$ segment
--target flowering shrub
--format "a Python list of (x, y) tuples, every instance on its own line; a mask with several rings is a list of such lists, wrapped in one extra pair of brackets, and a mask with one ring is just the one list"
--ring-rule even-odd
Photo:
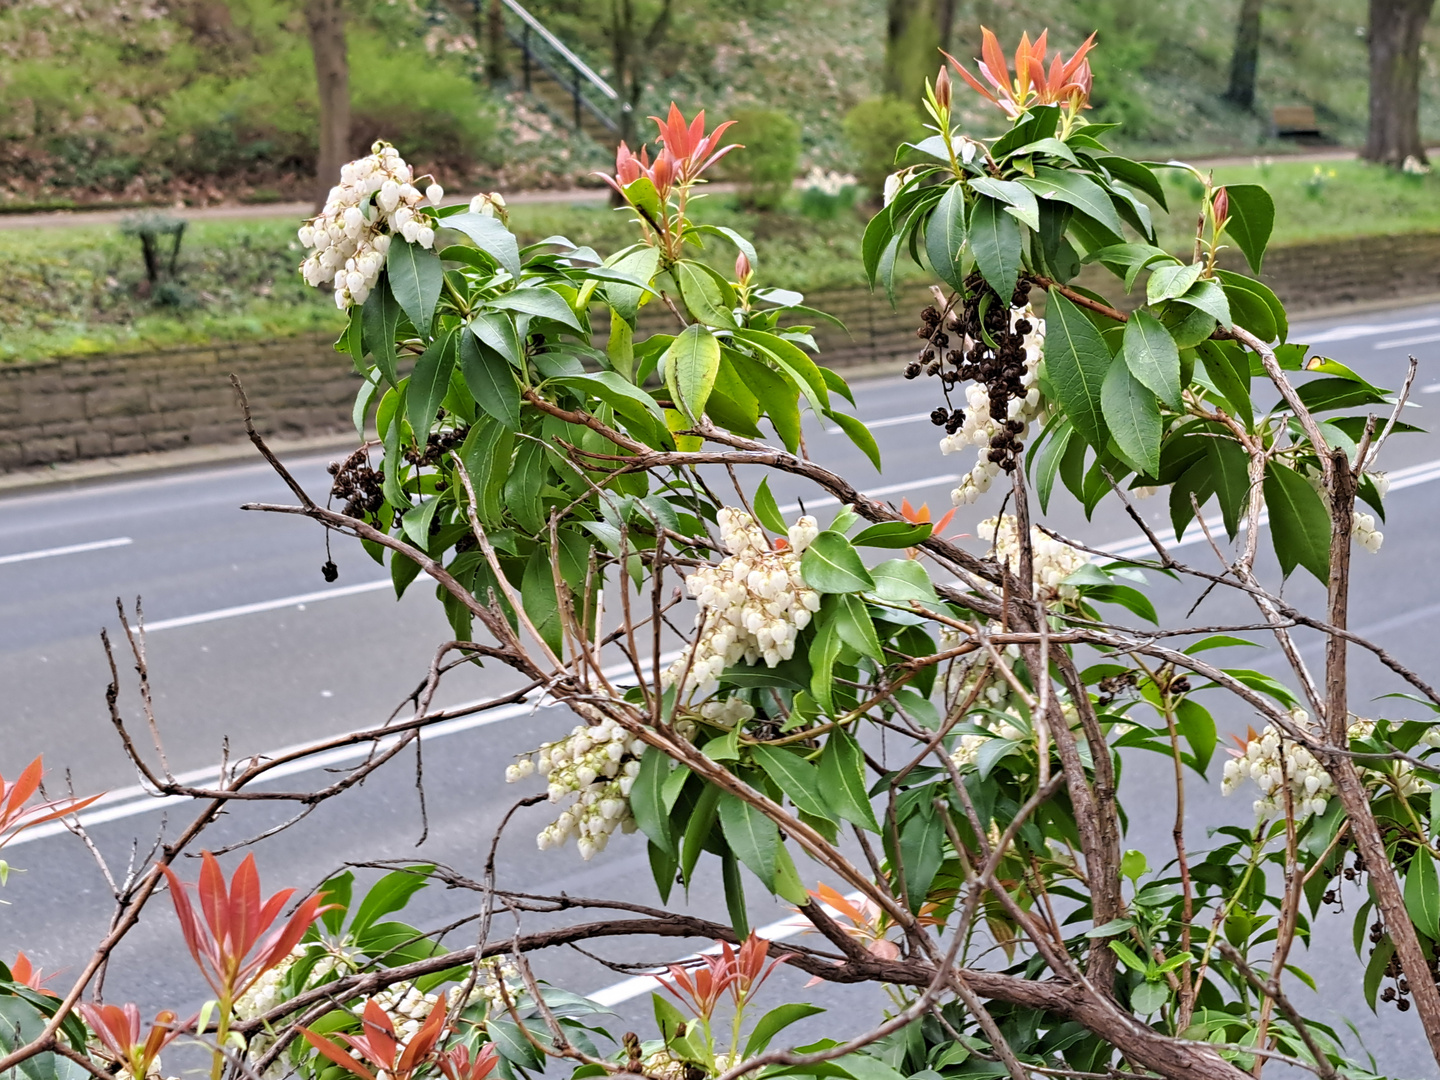
[[(1346, 629), (1352, 549), (1377, 549), (1385, 483), (1376, 460), (1399, 421), (1417, 365), (1395, 396), (1291, 338), (1285, 309), (1259, 280), (1216, 265), (1231, 244), (1259, 271), (1274, 212), (1257, 186), (1213, 187), (1202, 174), (1194, 246), (1177, 255), (1158, 247), (1146, 199), (1165, 203), (1155, 167), (1114, 154), (1088, 116), (1090, 42), (1048, 65), (1045, 35), (1006, 58), (987, 31), (979, 78), (953, 60), (927, 89), (931, 134), (902, 148), (862, 252), (877, 286), (912, 256), (937, 278), (908, 378), (928, 378), (940, 452), (976, 445), (981, 454), (944, 517), (871, 499), (806, 453), (801, 409), (835, 427), (878, 466), (881, 455), (842, 377), (817, 363), (804, 297), (769, 285), (747, 238), (689, 217), (725, 130), (670, 110), (655, 155), (621, 146), (611, 182), (635, 226), (635, 243), (604, 256), (558, 237), (522, 250), (506, 227), (503, 197), (425, 207), (403, 164), (383, 152), (347, 170), (330, 211), (306, 228), (348, 314), (340, 345), (364, 377), (354, 415), (378, 435), (333, 469), (335, 510), (311, 497), (252, 433), (300, 502), (254, 509), (302, 515), (362, 543), (403, 592), (425, 572), (452, 624), (407, 717), (344, 738), (373, 752), (318, 790), (267, 794), (305, 806), (343, 795), (452, 713), (430, 707), (443, 673), (471, 660), (507, 665), (522, 684), (473, 711), (543, 696), (573, 712), (575, 728), (507, 767), (508, 781), (548, 783), (518, 803), (567, 803), (537, 840), (595, 858), (619, 831), (641, 833), (660, 902), (510, 892), (496, 877), (504, 816), (480, 881), (439, 865), (392, 868), (354, 905), (350, 872), (328, 879), (282, 919), (288, 889), (264, 902), (250, 859), (227, 881), (213, 857), (202, 862), (198, 912), (171, 865), (179, 846), (121, 891), (114, 930), (64, 998), (45, 996), (18, 965), (0, 991), (19, 1016), (0, 1068), (99, 1059), (139, 1076), (177, 1029), (211, 1045), (214, 1078), (292, 1071), (315, 1080), (481, 1080), (551, 1071), (686, 1080), (795, 1076), (861, 1080), (1136, 1076), (1238, 1080), (1277, 1065), (1355, 1079), (1374, 1075), (1324, 1020), (1304, 1014), (1287, 991), (1309, 923), (1351, 909), (1369, 1002), (1411, 1011), (1440, 1053), (1440, 876), (1433, 807), (1440, 694), (1400, 660)], [(74, 1008), (160, 882), (168, 880), (182, 932), (217, 999), (190, 1022), (162, 1016), (142, 1041), (138, 1012)], [(600, 937), (713, 937), (718, 947), (657, 972), (654, 1039), (597, 1027), (595, 1002), (536, 980), (527, 954)], [(866, 1029), (783, 1049), (787, 1027), (821, 1010), (797, 1001), (754, 1015), (761, 982), (780, 963), (827, 982), (880, 984), (893, 1008)], [(154, 791), (201, 802), (189, 845), (222, 805), (239, 814), (250, 783), (334, 743), (229, 768), (215, 788), (187, 788), (125, 738), (131, 760)], [(1161, 762), (1176, 813), (1168, 844), (1124, 850), (1121, 756)], [(1050, 529), (1042, 515), (1065, 490), (1089, 513), (1112, 493), (1145, 531), (1152, 553), (1108, 553)], [(1258, 622), (1161, 627), (1146, 573), (1255, 604)], [(389, 919), (430, 880), (477, 896), (472, 946)], [(1357, 718), (1347, 701), (1347, 650), (1367, 650), (1388, 670), (1410, 716)], [(1253, 781), (1260, 801), (1203, 840), (1186, 817), (1187, 783), (1219, 773), (1225, 792)], [(1142, 491), (1166, 492), (1176, 536), (1200, 522), (1215, 566), (1187, 564), (1128, 504)], [(814, 935), (772, 956), (748, 924), (754, 890), (792, 905)], [(1011, 121), (998, 139), (972, 139), (954, 124), (952, 69)], [(836, 514), (787, 520), (761, 469), (819, 489)], [(695, 885), (718, 868), (727, 920), (670, 909), (673, 887)], [(1285, 680), (1214, 657), (1260, 634), (1291, 666)], [(942, 534), (991, 485), (1006, 489), (969, 548)], [(9, 825), (78, 811), (79, 801), (26, 808), (38, 771), (4, 805)], [(1092, 264), (1144, 298), (1127, 314), (1075, 277)], [(1298, 570), (1328, 586), (1324, 612), (1304, 613), (1278, 590)], [(1237, 711), (1266, 725), (1221, 766), (1214, 751)], [(1323, 678), (1311, 672), (1292, 632), (1303, 626), (1326, 637)], [(596, 915), (494, 931), (492, 917)], [(640, 335), (642, 306), (666, 312), (670, 332)], [(1258, 562), (1265, 533), (1280, 574)]]

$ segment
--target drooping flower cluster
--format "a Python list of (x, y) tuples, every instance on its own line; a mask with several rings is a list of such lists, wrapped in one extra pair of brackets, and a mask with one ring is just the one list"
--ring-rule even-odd
[[(372, 999), (390, 1016), (401, 1044), (406, 1044), (421, 1027), (436, 1006), (449, 1011), (455, 1007), (464, 989), (463, 985), (450, 986), (442, 995), (436, 992), (424, 993), (410, 981), (403, 981), (378, 991)], [(483, 972), (464, 999), (466, 1008), (483, 1000), (491, 1010), (503, 1009), (506, 995), (513, 1002), (523, 989), (519, 984), (519, 972), (510, 961), (500, 957), (491, 957), (482, 961)], [(503, 979), (505, 990), (500, 989)]]
[(646, 745), (608, 718), (594, 726), (577, 725), (567, 737), (544, 745), (506, 769), (507, 782), (517, 782), (537, 772), (549, 782), (549, 802), (556, 803), (574, 794), (575, 801), (537, 835), (537, 845), (542, 850), (563, 845), (572, 836), (577, 838), (577, 848), (586, 862), (605, 847), (613, 831), (633, 832), (636, 826), (628, 800)]
[[(1036, 526), (1031, 526), (1031, 537), (1033, 582), (1042, 600), (1050, 601), (1073, 599), (1077, 594), (1076, 588), (1062, 583), (1090, 559), (1087, 554), (1049, 536)], [(1018, 573), (1020, 561), (1020, 543), (1016, 518), (1011, 514), (1002, 517), (986, 519), (977, 528), (977, 536), (993, 543), (995, 557), (1012, 573)]]
[(429, 249), (434, 243), (433, 219), (420, 204), (424, 201), (437, 206), (444, 193), (440, 185), (430, 182), (422, 193), (415, 183), (411, 168), (389, 143), (375, 142), (371, 154), (342, 166), (340, 183), (331, 189), (321, 213), (300, 228), (298, 235), (303, 247), (313, 250), (299, 268), (306, 282), (314, 287), (333, 283), (336, 306), (342, 310), (365, 301), (384, 268), (393, 235)]
[(742, 660), (752, 665), (762, 660), (771, 668), (792, 657), (799, 632), (804, 629), (820, 606), (820, 595), (806, 586), (801, 571), (801, 557), (820, 530), (814, 517), (804, 516), (788, 529), (788, 543), (773, 548), (761, 528), (746, 510), (726, 507), (718, 515), (722, 546), (730, 554), (717, 565), (703, 567), (686, 578), (687, 591), (698, 601), (697, 626), (701, 635), (671, 666), (663, 676), (666, 687), (685, 676), (685, 689), (699, 687), (718, 677), (725, 668)]
[[(306, 957), (316, 946), (311, 943), (295, 946), (285, 960), (267, 971), (243, 994), (235, 1000), (233, 1007), (235, 1015), (242, 1020), (250, 1020), (262, 1016), (286, 1000), (285, 985), (290, 973), (296, 963)], [(307, 982), (316, 986), (329, 975), (339, 969), (352, 970), (356, 966), (345, 954), (328, 951), (319, 959), (310, 971)]]
[(1019, 424), (1019, 430), (1010, 429), (1017, 441), (1023, 442), (1028, 436), (1030, 423), (1044, 410), (1038, 384), (1038, 370), (1043, 354), (1046, 324), (1028, 307), (1010, 309), (1010, 323), (1013, 331), (1022, 320), (1032, 327), (1023, 339), (1024, 367), (1019, 380), (1024, 393), (1009, 400), (1007, 421), (1003, 422), (991, 416), (991, 389), (982, 382), (971, 382), (965, 387), (966, 405), (963, 421), (959, 428), (941, 439), (939, 445), (944, 455), (959, 452), (971, 446), (977, 447), (977, 462), (952, 492), (952, 503), (957, 506), (973, 503), (989, 488), (995, 477), (1003, 471), (1001, 463), (990, 452), (994, 441), (1007, 425)]
[[(1283, 736), (1273, 725), (1268, 725), (1261, 734), (1250, 729), (1246, 742), (1236, 738), (1239, 749), (1231, 751), (1223, 771), (1221, 793), (1228, 796), (1248, 778), (1259, 788), (1261, 795), (1253, 804), (1258, 819), (1284, 814), (1287, 787), (1297, 820), (1323, 814), (1334, 791), (1333, 780), (1307, 748)], [(1360, 770), (1366, 786), (1373, 789), (1384, 785), (1403, 798), (1427, 791), (1431, 785), (1415, 775), (1413, 766), (1402, 761)], [(1374, 720), (1359, 718), (1348, 727), (1348, 736), (1351, 741), (1369, 736), (1375, 726)], [(1290, 712), (1297, 725), (1305, 730), (1314, 730), (1307, 713), (1297, 707)], [(1440, 729), (1430, 728), (1420, 741), (1430, 747), (1440, 746)]]
[[(1371, 554), (1378, 553), (1383, 543), (1384, 533), (1376, 528), (1376, 520), (1374, 515), (1357, 509), (1352, 512), (1352, 539)], [(1324, 485), (1322, 474), (1317, 470), (1311, 469), (1304, 473), (1306, 479), (1317, 492), (1328, 509), (1330, 505), (1329, 494)], [(1389, 481), (1384, 473), (1367, 473), (1381, 499), (1383, 499), (1389, 488)]]

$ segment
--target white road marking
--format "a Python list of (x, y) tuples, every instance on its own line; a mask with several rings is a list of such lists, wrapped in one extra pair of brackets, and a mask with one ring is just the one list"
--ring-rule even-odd
[(391, 580), (378, 580), (270, 600), (258, 602), (168, 619), (146, 624), (146, 632), (154, 632), (200, 624), (245, 615), (259, 613), (294, 606), (302, 608), (308, 603), (371, 592), (393, 587)]
[(1403, 347), (1440, 341), (1440, 333), (1431, 334), (1379, 342), (1372, 347), (1376, 350)]
[[(147, 785), (132, 785), (106, 792), (78, 816), (81, 823), (89, 827), (134, 816), (175, 803), (193, 801), (186, 795), (157, 796)], [(532, 703), (519, 703), (445, 721), (424, 730), (424, 740), (433, 740), (532, 714), (542, 708), (555, 707), (557, 703), (545, 696)], [(266, 782), (360, 760), (369, 755), (375, 745), (368, 742), (334, 749), (278, 766), (266, 774)], [(7, 846), (30, 843), (68, 831), (61, 820), (40, 825), (19, 834)], [(216, 782), (220, 774), (217, 766), (176, 774), (176, 782), (189, 787)], [(618, 686), (632, 685), (625, 676), (633, 676), (633, 668), (626, 662), (603, 670), (604, 675)], [(301, 743), (253, 756), (264, 760), (290, 755), (315, 743)], [(455, 711), (478, 706), (491, 699), (483, 698), (448, 707), (445, 711)], [(668, 665), (680, 656), (679, 650), (661, 655), (661, 665)], [(380, 740), (379, 745), (381, 752), (395, 743), (398, 736)], [(252, 757), (248, 755), (235, 761), (249, 761)]]
[[(872, 430), (892, 426), (896, 426), (921, 420), (929, 421), (930, 411), (885, 418), (873, 421), (865, 421), (866, 427)], [(825, 428), (826, 433), (830, 435), (837, 435), (844, 434), (843, 429), (837, 426)]]
[(108, 539), (65, 546), (11, 554), (0, 556), (0, 565), (23, 562), (53, 557), (126, 546), (134, 543), (131, 537), (117, 537)]
[(1440, 383), (1435, 383), (1424, 386), (1419, 391), (1426, 394), (1440, 392)]
[[(872, 489), (862, 493), (871, 498), (897, 493), (928, 488), (956, 482), (960, 479), (959, 474), (942, 474), (903, 482)], [(839, 505), (841, 500), (833, 496), (824, 496), (805, 501), (806, 511), (817, 508)], [(796, 502), (777, 507), (783, 513), (794, 513), (801, 509), (800, 503)]]
[(1291, 334), (1292, 339), (1303, 340), (1312, 345), (1337, 341), (1343, 341), (1389, 333), (1440, 326), (1440, 318), (1433, 317), (1403, 322), (1379, 324), (1352, 324), (1335, 327), (1318, 333), (1307, 335), (1299, 331)]

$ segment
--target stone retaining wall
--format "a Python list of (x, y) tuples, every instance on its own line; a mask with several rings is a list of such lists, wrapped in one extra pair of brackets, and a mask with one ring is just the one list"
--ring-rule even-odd
[[(259, 431), (280, 438), (302, 438), (348, 431), (356, 380), (348, 359), (333, 350), (330, 337), (305, 336), (270, 343), (183, 348), (148, 353), (65, 358), (29, 364), (0, 365), (0, 472), (64, 461), (239, 441), (244, 433), (227, 375), (234, 372), (243, 379)], [(1264, 279), (1295, 312), (1355, 302), (1381, 300), (1440, 292), (1440, 232), (1298, 245), (1274, 249), (1266, 256)], [(929, 291), (912, 283), (897, 290), (896, 308), (862, 288), (815, 293), (807, 302), (842, 319), (849, 334), (823, 324), (814, 331), (825, 364), (841, 369), (892, 363), (897, 373), (918, 345), (914, 331)], [(1114, 295), (1115, 280), (1102, 270), (1088, 269), (1078, 282)], [(673, 329), (663, 310), (646, 308), (641, 328), (648, 332)]]

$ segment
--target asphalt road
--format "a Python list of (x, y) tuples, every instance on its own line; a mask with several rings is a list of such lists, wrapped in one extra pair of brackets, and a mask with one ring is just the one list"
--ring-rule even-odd
[[(91, 828), (96, 841), (121, 867), (137, 839), (142, 855), (162, 828), (174, 832), (183, 810), (126, 794), (135, 779), (123, 760), (103, 702), (108, 669), (97, 631), (117, 628), (115, 597), (144, 599), (155, 709), (172, 768), (180, 772), (214, 765), (228, 736), (231, 757), (260, 753), (378, 722), (411, 692), (449, 628), (423, 581), (397, 603), (381, 569), (349, 542), (334, 545), (340, 581), (323, 582), (324, 536), (307, 522), (237, 510), (247, 500), (286, 501), (283, 485), (260, 463), (0, 497), (0, 719), (6, 776), (43, 751), (52, 778), (69, 769), (78, 791), (112, 790)], [(503, 784), (503, 763), (573, 724), (561, 709), (512, 712), (427, 737), (424, 763), (430, 834), (423, 845), (413, 766), (398, 763), (257, 850), (266, 887), (307, 886), (346, 860), (394, 858), (441, 861), (477, 877), (496, 822), (517, 796), (539, 788)], [(1432, 534), (1440, 518), (1440, 433), (1393, 438), (1381, 464), (1404, 480), (1391, 495), (1384, 550), (1376, 557), (1358, 551), (1351, 624), (1424, 671), (1440, 628), (1440, 592)], [(110, 910), (105, 886), (82, 846), (64, 834), (40, 837), (5, 852), (17, 872), (5, 888), (3, 955), (22, 947), (47, 968), (77, 966), (102, 934)], [(887, 466), (881, 476), (843, 439), (812, 425), (806, 439), (812, 454), (876, 494), (948, 507), (948, 492), (971, 460), (940, 455), (928, 419), (937, 390), (894, 378), (857, 383), (858, 414), (872, 423)], [(1309, 341), (1382, 385), (1397, 386), (1409, 351), (1422, 360), (1416, 400), (1423, 410), (1440, 390), (1439, 305), (1304, 325), (1292, 338)], [(531, 891), (654, 899), (643, 848), (634, 837), (615, 844), (587, 865), (572, 850), (536, 852), (530, 838), (548, 819), (543, 805), (520, 815), (501, 851), (501, 884)], [(1321, 915), (1314, 948), (1294, 958), (1328, 989), (1319, 1011), (1350, 1016), (1391, 1075), (1434, 1075), (1414, 1018), (1389, 1011), (1373, 1018), (1362, 1002), (1347, 915)], [(109, 974), (107, 997), (186, 1011), (204, 999), (167, 906), (161, 903), (131, 935)], [(1163, 761), (1128, 760), (1123, 791), (1132, 809), (1129, 845), (1164, 855), (1174, 798)], [(812, 999), (841, 1013), (821, 1022), (833, 1033), (860, 1027), (883, 1001), (872, 989), (803, 988), (802, 977), (780, 975), (770, 1001)], [(1137, 532), (1112, 497), (1088, 521), (1060, 494), (1047, 521), (1067, 534), (1105, 545), (1133, 539)], [(1187, 812), (1191, 847), (1203, 846), (1208, 825), (1251, 822), (1250, 795), (1221, 800), (1217, 785), (1192, 787)], [(609, 987), (622, 977), (573, 952), (543, 958), (539, 972), (587, 993)], [(282, 820), (282, 810), (253, 803), (234, 809), (210, 836), (214, 845), (250, 836)], [(440, 689), (440, 705), (475, 700), (512, 685), (503, 672), (459, 672)], [(416, 919), (442, 925), (466, 910), (469, 897), (431, 888), (411, 906)], [(1254, 612), (1222, 592), (1208, 597), (1192, 618), (1198, 623), (1253, 620)], [(1160, 584), (1161, 622), (1180, 621), (1199, 594), (1192, 584)], [(1359, 658), (1352, 677), (1353, 706), (1397, 687)], [(802, 483), (771, 481), (779, 500), (821, 511), (826, 501)], [(1267, 646), (1223, 657), (1284, 676), (1276, 650)], [(290, 462), (312, 493), (324, 491), (326, 456)], [(1324, 598), (1318, 585), (1297, 575), (1286, 596), (1316, 611)], [(718, 890), (706, 884), (689, 897), (691, 909), (724, 918)], [(625, 1025), (644, 1023), (650, 1009), (643, 994), (617, 1006)], [(123, 655), (121, 705), (132, 722), (141, 714)], [(991, 501), (961, 511), (953, 528), (968, 531), (995, 507)], [(1223, 730), (1241, 732), (1254, 719), (1236, 709), (1216, 709)], [(685, 952), (675, 944), (649, 942), (639, 952), (658, 962)], [(757, 925), (786, 917), (782, 905), (751, 904)], [(1165, 507), (1157, 500), (1139, 505), (1158, 528), (1167, 526)], [(1210, 556), (1200, 544), (1184, 549), (1199, 564)], [(465, 926), (450, 939), (466, 945), (474, 929)], [(1318, 641), (1306, 653), (1318, 664)]]

